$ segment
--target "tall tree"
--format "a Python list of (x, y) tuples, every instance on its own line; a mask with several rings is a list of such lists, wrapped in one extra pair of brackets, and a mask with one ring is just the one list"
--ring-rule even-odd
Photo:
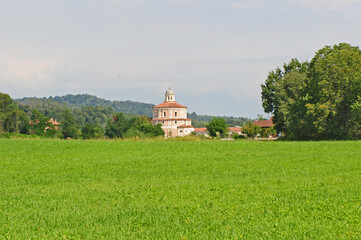
[(76, 120), (72, 112), (68, 109), (63, 112), (62, 128), (62, 131), (64, 139), (71, 138), (78, 138), (80, 134), (80, 128), (76, 121)]
[[(308, 107), (310, 116), (315, 122), (316, 132), (318, 136), (329, 138), (344, 138), (351, 135), (352, 121), (352, 107), (361, 95), (361, 51), (358, 47), (354, 47), (349, 44), (342, 43), (334, 46), (327, 46), (318, 51), (312, 60), (310, 66), (310, 73), (309, 94), (311, 97)], [(320, 113), (313, 118), (314, 109)], [(316, 127), (320, 125), (328, 127)]]
[(118, 113), (114, 115), (112, 119), (109, 119), (106, 125), (105, 130), (105, 135), (109, 137), (110, 138), (121, 138), (126, 131), (130, 128), (130, 124), (128, 120), (126, 118), (123, 113)]
[(25, 112), (24, 112), (18, 108), (17, 104), (13, 101), (9, 95), (4, 93), (0, 93), (0, 132), (20, 133), (27, 134), (28, 134), (29, 126), (29, 119)]
[(269, 73), (265, 83), (261, 85), (262, 91), (261, 93), (262, 97), (262, 104), (265, 112), (270, 113), (274, 115), (273, 122), (276, 124), (275, 129), (279, 132), (290, 132), (289, 126), (293, 126), (294, 118), (292, 121), (289, 117), (296, 114), (296, 110), (303, 108), (299, 102), (304, 97), (304, 90), (307, 79), (307, 75), (309, 67), (309, 62), (301, 62), (297, 59), (293, 59), (288, 63), (283, 65), (283, 69), (278, 68), (275, 70)]
[(361, 94), (361, 50), (348, 44), (342, 43), (331, 47), (327, 46), (318, 51), (310, 63), (302, 63), (295, 59), (289, 63), (284, 65), (282, 70), (278, 68), (274, 71), (270, 72), (264, 84), (262, 84), (262, 101), (265, 112), (272, 113), (274, 116), (275, 127), (278, 132), (284, 132), (286, 136), (301, 139), (307, 138), (312, 139), (328, 139), (335, 138), (339, 139), (359, 136), (357, 127), (359, 110), (359, 101)]

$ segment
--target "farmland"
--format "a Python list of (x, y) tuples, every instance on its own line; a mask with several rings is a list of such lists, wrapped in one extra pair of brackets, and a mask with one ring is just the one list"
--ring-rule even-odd
[(361, 239), (361, 142), (300, 142), (210, 141), (188, 142), (146, 141), (74, 141), (52, 140), (2, 140), (0, 142), (0, 239), (203, 239)]

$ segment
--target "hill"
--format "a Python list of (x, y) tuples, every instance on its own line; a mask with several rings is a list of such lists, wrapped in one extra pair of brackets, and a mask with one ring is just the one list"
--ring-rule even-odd
[[(87, 94), (81, 94), (73, 95), (69, 94), (64, 96), (58, 96), (46, 98), (27, 97), (19, 99), (14, 100), (21, 105), (28, 105), (45, 113), (50, 111), (55, 113), (57, 111), (51, 111), (51, 109), (58, 109), (62, 106), (66, 106), (72, 108), (81, 108), (86, 106), (97, 107), (95, 106), (107, 107), (111, 107), (114, 112), (121, 112), (129, 114), (140, 115), (144, 115), (150, 117), (152, 116), (152, 112), (153, 104), (137, 102), (128, 100), (126, 101), (114, 101), (108, 100), (91, 95)], [(198, 115), (194, 112), (188, 114), (188, 117), (192, 119), (194, 127), (204, 127), (214, 116), (208, 115)], [(234, 126), (237, 125), (243, 125), (247, 121), (251, 121), (251, 119), (243, 117), (233, 117), (221, 116), (226, 120), (227, 124)], [(56, 117), (55, 115), (49, 117)]]

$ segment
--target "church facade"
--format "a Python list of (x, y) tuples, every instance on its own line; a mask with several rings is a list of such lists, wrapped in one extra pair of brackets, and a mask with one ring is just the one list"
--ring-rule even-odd
[(152, 122), (154, 125), (161, 124), (166, 137), (186, 136), (193, 132), (195, 128), (191, 124), (191, 119), (187, 119), (187, 107), (180, 104), (175, 101), (175, 95), (174, 91), (169, 88), (165, 94), (165, 101), (157, 106), (153, 107), (153, 115)]

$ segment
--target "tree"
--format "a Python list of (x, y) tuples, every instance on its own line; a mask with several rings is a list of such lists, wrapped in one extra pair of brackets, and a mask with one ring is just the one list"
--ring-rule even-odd
[(348, 44), (342, 43), (333, 47), (327, 46), (318, 51), (310, 63), (306, 62), (302, 63), (296, 59), (292, 59), (290, 63), (284, 65), (282, 71), (279, 67), (274, 71), (270, 72), (264, 84), (262, 84), (262, 102), (265, 112), (274, 114), (275, 129), (279, 132), (284, 132), (286, 137), (301, 139), (342, 139), (359, 136), (355, 127), (358, 99), (361, 95), (361, 50), (357, 47), (353, 47)]
[(9, 95), (4, 93), (0, 93), (0, 132), (18, 133), (27, 134), (28, 134), (29, 126), (29, 119), (26, 113), (18, 108), (17, 104), (13, 101)]
[[(345, 43), (332, 46), (327, 46), (318, 51), (312, 60), (310, 66), (310, 80), (308, 88), (310, 97), (308, 108), (311, 109), (309, 116), (314, 122), (317, 137), (326, 138), (346, 138), (352, 135), (352, 111), (352, 107), (358, 100), (361, 95), (361, 51), (358, 47), (354, 47)], [(321, 115), (315, 117), (313, 109)]]
[(254, 139), (257, 135), (257, 134), (261, 133), (261, 129), (260, 127), (256, 125), (251, 122), (247, 122), (249, 123), (246, 123), (242, 129), (242, 132), (247, 135), (248, 138)]
[(352, 135), (356, 137), (361, 138), (361, 97), (358, 97), (358, 100), (350, 107), (352, 108), (351, 113), (351, 122), (353, 127), (351, 129)]
[(123, 134), (130, 128), (130, 124), (128, 120), (125, 117), (123, 113), (118, 113), (114, 115), (112, 119), (109, 119), (106, 125), (105, 130), (105, 135), (109, 137), (110, 138), (119, 138), (123, 137)]
[(6, 113), (6, 117), (4, 122), (3, 123), (3, 127), (4, 131), (12, 133), (30, 134), (29, 133), (29, 118), (27, 114), (19, 109), (16, 105), (15, 102), (9, 109), (8, 107), (8, 112)]
[(293, 59), (288, 63), (283, 65), (283, 69), (278, 68), (274, 71), (270, 72), (264, 84), (261, 85), (262, 91), (262, 104), (266, 113), (270, 113), (274, 115), (273, 120), (277, 132), (291, 132), (288, 126), (295, 126), (291, 122), (298, 118), (289, 119), (297, 113), (300, 108), (304, 107), (300, 102), (304, 97), (304, 90), (307, 80), (308, 82), (307, 75), (309, 67), (309, 62), (301, 62), (297, 59)]
[(80, 128), (76, 121), (76, 120), (72, 112), (68, 109), (63, 112), (62, 128), (62, 132), (64, 139), (70, 138), (74, 138), (75, 139), (79, 137), (80, 130), (78, 129)]
[(217, 131), (221, 136), (225, 136), (227, 133), (227, 126), (226, 122), (223, 118), (219, 118), (213, 117), (213, 118), (206, 126), (207, 129), (210, 135), (210, 136), (215, 137), (217, 136)]
[(40, 112), (36, 110), (33, 110), (32, 112), (29, 130), (30, 134), (32, 134), (40, 136), (46, 136), (51, 137), (55, 136), (57, 132), (55, 128), (50, 121), (50, 118), (46, 117)]
[(86, 123), (81, 129), (81, 135), (83, 139), (98, 139), (103, 137), (104, 135), (104, 129), (100, 126), (98, 124), (94, 124)]

